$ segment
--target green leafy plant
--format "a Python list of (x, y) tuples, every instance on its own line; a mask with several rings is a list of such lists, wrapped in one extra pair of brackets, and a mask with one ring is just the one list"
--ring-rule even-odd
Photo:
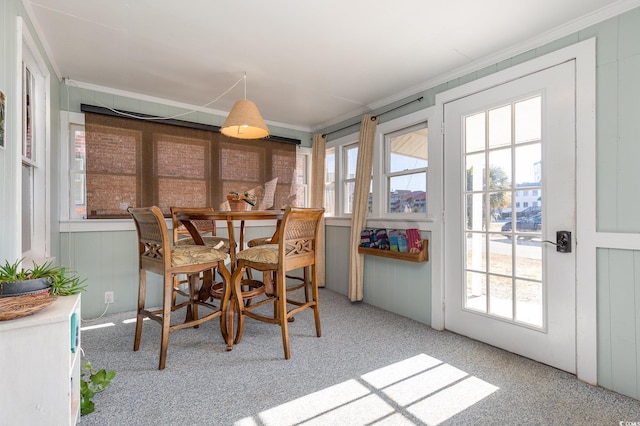
[(80, 410), (82, 416), (92, 413), (95, 409), (95, 404), (93, 401), (95, 394), (103, 391), (109, 385), (111, 381), (116, 375), (115, 371), (103, 369), (99, 370), (95, 370), (92, 366), (91, 362), (84, 358), (85, 363), (82, 368), (82, 371), (80, 383)]
[(79, 293), (86, 288), (85, 279), (81, 279), (76, 272), (69, 269), (63, 266), (54, 266), (51, 261), (45, 263), (40, 265), (34, 263), (32, 267), (26, 269), (21, 266), (23, 259), (20, 259), (13, 263), (5, 262), (4, 266), (0, 266), (0, 285), (6, 282), (26, 281), (30, 279), (49, 278), (51, 283), (51, 288), (50, 295), (65, 296)]

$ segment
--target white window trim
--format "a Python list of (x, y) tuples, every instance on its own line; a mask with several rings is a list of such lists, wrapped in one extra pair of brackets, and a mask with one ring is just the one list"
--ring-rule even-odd
[[(21, 255), (27, 261), (41, 262), (51, 258), (51, 242), (49, 236), (52, 228), (51, 223), (51, 200), (49, 195), (51, 191), (51, 127), (50, 90), (51, 78), (47, 65), (40, 52), (34, 38), (21, 17), (17, 17), (17, 69), (16, 75), (17, 93), (23, 94), (23, 79), (22, 62), (28, 62), (32, 74), (37, 75), (40, 85), (37, 89), (35, 106), (40, 111), (34, 111), (34, 117), (36, 129), (35, 156), (34, 182), (35, 190), (32, 208), (34, 213), (34, 221), (32, 233), (31, 250), (24, 252), (20, 249)], [(16, 161), (19, 177), (16, 181), (17, 207), (22, 206), (22, 147), (23, 133), (22, 96), (14, 101), (16, 112), (16, 127), (20, 147), (16, 146)], [(18, 214), (17, 241), (22, 241), (22, 214)]]
[(72, 207), (71, 203), (73, 188), (73, 168), (71, 164), (71, 156), (72, 154), (70, 142), (72, 125), (84, 126), (85, 122), (84, 115), (85, 114), (61, 110), (60, 113), (60, 138), (61, 142), (60, 151), (60, 171), (67, 171), (59, 173), (60, 201), (60, 211), (59, 213), (61, 222), (68, 221), (72, 215), (71, 211)]
[(338, 215), (345, 217), (351, 217), (352, 213), (347, 212), (346, 208), (348, 204), (347, 199), (349, 192), (347, 188), (349, 184), (353, 184), (355, 194), (355, 189), (356, 177), (355, 172), (352, 178), (344, 176), (345, 172), (349, 171), (349, 156), (345, 154), (355, 148), (356, 152), (359, 148), (359, 144), (357, 141), (340, 146), (341, 160), (340, 168), (341, 182), (341, 189), (342, 189), (340, 202), (341, 209), (339, 210), (340, 214)]
[[(329, 217), (335, 217), (337, 209), (335, 203), (336, 179), (336, 165), (335, 163), (336, 159), (335, 148), (326, 148), (325, 153), (325, 163), (323, 169), (324, 191), (325, 205), (325, 209), (329, 198), (327, 195), (327, 187), (333, 185), (333, 192), (334, 194), (332, 203), (330, 203), (334, 208), (325, 210), (325, 220)], [(328, 177), (331, 176), (331, 173), (327, 173), (327, 158), (329, 158), (329, 151), (332, 151), (333, 159), (333, 180), (329, 180)]]
[[(372, 208), (373, 213), (367, 217), (367, 226), (405, 228), (417, 227), (421, 230), (430, 231), (439, 229), (442, 207), (442, 168), (441, 164), (442, 152), (439, 125), (435, 125), (435, 110), (433, 106), (383, 123), (379, 124), (376, 130), (373, 166), (373, 194), (378, 194), (382, 196), (374, 196)], [(427, 213), (386, 213), (386, 186), (384, 170), (385, 152), (384, 138), (386, 134), (425, 122), (429, 130), (429, 166), (427, 172)], [(326, 216), (325, 220), (328, 225), (335, 226), (349, 226), (351, 221), (351, 215), (342, 213), (344, 209), (344, 182), (343, 175), (344, 171), (343, 147), (355, 143), (359, 140), (359, 131), (327, 142), (326, 149), (335, 148), (335, 207), (336, 211), (334, 216)]]
[(377, 165), (379, 173), (374, 173), (374, 193), (382, 195), (374, 200), (374, 212), (377, 212), (377, 216), (386, 220), (416, 222), (434, 222), (434, 211), (431, 205), (432, 201), (431, 192), (436, 191), (436, 196), (439, 190), (436, 188), (431, 188), (431, 169), (427, 167), (426, 208), (426, 213), (391, 213), (387, 212), (386, 204), (389, 191), (387, 187), (385, 168), (385, 162), (387, 158), (385, 139), (385, 135), (394, 132), (416, 125), (426, 123), (428, 131), (428, 155), (429, 159), (438, 157), (432, 157), (438, 148), (431, 145), (437, 145), (438, 135), (437, 127), (433, 119), (434, 114), (433, 107), (431, 107), (378, 125), (376, 139), (376, 148), (374, 156), (374, 170)]
[(304, 194), (304, 206), (306, 207), (310, 206), (310, 187), (312, 164), (312, 148), (308, 147), (303, 147), (298, 145), (296, 148), (296, 156), (298, 157), (302, 156), (304, 159), (305, 169), (304, 184), (302, 185), (305, 189)]
[(358, 142), (359, 138), (359, 131), (354, 133), (347, 135), (326, 143), (326, 150), (334, 148), (335, 160), (334, 182), (335, 188), (334, 194), (335, 198), (334, 207), (335, 205), (335, 211), (333, 216), (327, 216), (325, 221), (331, 218), (336, 219), (348, 219), (350, 224), (351, 215), (344, 214), (344, 180), (343, 175), (345, 171), (344, 147)]
[[(418, 218), (422, 218), (426, 215), (426, 211), (424, 212), (407, 213), (401, 212), (390, 213), (388, 210), (391, 200), (390, 194), (391, 190), (388, 185), (391, 179), (395, 177), (401, 177), (425, 173), (425, 192), (428, 188), (428, 166), (424, 167), (419, 167), (391, 172), (391, 137), (386, 137), (389, 135), (396, 135), (409, 133), (409, 129), (411, 129), (415, 126), (408, 126), (401, 129), (389, 133), (383, 134), (382, 140), (384, 145), (383, 150), (383, 161), (381, 173), (381, 182), (383, 186), (381, 193), (385, 193), (385, 203), (380, 207), (383, 214), (391, 218), (395, 218), (403, 215), (410, 214)], [(428, 130), (428, 124), (427, 121), (420, 123), (419, 129), (422, 129), (422, 126)]]

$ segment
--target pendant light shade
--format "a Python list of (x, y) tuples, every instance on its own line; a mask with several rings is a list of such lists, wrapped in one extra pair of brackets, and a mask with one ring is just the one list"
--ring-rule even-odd
[(245, 99), (237, 101), (231, 110), (221, 129), (221, 133), (227, 136), (243, 139), (259, 139), (269, 136), (269, 130), (264, 121), (256, 105), (251, 101)]

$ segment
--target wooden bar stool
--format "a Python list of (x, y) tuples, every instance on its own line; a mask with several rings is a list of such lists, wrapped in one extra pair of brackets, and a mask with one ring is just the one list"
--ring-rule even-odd
[[(244, 330), (244, 317), (248, 316), (254, 319), (280, 325), (285, 358), (290, 359), (290, 349), (288, 323), (295, 314), (307, 309), (313, 309), (317, 337), (321, 337), (320, 314), (318, 292), (316, 239), (324, 209), (298, 208), (288, 207), (285, 211), (277, 237), (277, 244), (263, 244), (240, 251), (236, 256), (237, 264), (231, 279), (233, 306), (239, 311), (238, 328), (234, 343), (240, 343)], [(247, 296), (243, 294), (241, 286), (242, 278), (246, 268), (251, 268), (264, 272), (275, 272), (275, 286), (271, 296), (265, 293), (267, 297), (250, 304), (245, 303)], [(310, 279), (303, 284), (310, 287), (310, 295), (305, 287), (305, 301), (295, 300), (289, 296), (286, 275), (288, 271), (310, 267)], [(274, 316), (271, 317), (255, 312), (256, 308), (269, 303), (275, 303)], [(230, 350), (232, 336), (228, 333), (227, 341)]]
[[(139, 351), (143, 323), (143, 319), (147, 317), (159, 323), (162, 327), (160, 349), (159, 370), (165, 369), (169, 332), (189, 327), (196, 327), (200, 324), (222, 316), (222, 310), (211, 304), (199, 300), (198, 295), (201, 274), (217, 268), (225, 283), (224, 288), (226, 292), (222, 299), (229, 300), (229, 284), (230, 276), (224, 262), (228, 255), (224, 251), (202, 245), (189, 245), (172, 247), (167, 228), (162, 212), (157, 206), (147, 208), (128, 208), (137, 228), (139, 252), (139, 278), (138, 301), (134, 347), (134, 351)], [(162, 276), (163, 288), (162, 308), (155, 310), (149, 310), (145, 307), (147, 272), (152, 272)], [(174, 277), (181, 274), (188, 275), (189, 289), (187, 293), (174, 286)], [(186, 322), (171, 325), (171, 313), (182, 308), (187, 308)], [(211, 310), (207, 315), (199, 317), (198, 307), (204, 307)], [(175, 293), (185, 296), (188, 300), (176, 304)], [(224, 338), (226, 331), (221, 328)]]

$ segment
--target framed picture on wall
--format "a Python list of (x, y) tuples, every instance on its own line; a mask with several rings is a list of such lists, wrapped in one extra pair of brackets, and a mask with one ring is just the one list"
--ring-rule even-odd
[(6, 103), (6, 99), (4, 93), (0, 91), (0, 147), (5, 147), (5, 119)]

